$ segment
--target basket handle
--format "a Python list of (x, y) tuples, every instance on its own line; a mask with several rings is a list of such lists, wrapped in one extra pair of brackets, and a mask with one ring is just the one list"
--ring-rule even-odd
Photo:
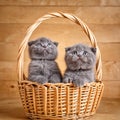
[(81, 26), (84, 31), (90, 40), (92, 46), (96, 48), (97, 49), (96, 58), (97, 56), (96, 65), (96, 81), (101, 81), (102, 77), (102, 69), (101, 54), (99, 49), (97, 43), (96, 39), (93, 33), (92, 32), (84, 22), (80, 19), (73, 15), (66, 13), (60, 13), (57, 12), (53, 13), (47, 14), (40, 18), (32, 25), (28, 28), (26, 35), (24, 39), (19, 47), (18, 55), (17, 60), (17, 67), (18, 79), (19, 83), (22, 79), (23, 81), (25, 76), (24, 73), (24, 52), (27, 46), (27, 44), (34, 30), (44, 21), (51, 18), (58, 17), (62, 18), (66, 18), (72, 21)]

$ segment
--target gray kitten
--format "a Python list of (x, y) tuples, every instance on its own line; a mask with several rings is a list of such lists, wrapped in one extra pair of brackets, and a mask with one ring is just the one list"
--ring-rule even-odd
[(89, 83), (94, 81), (95, 80), (94, 75), (94, 68), (96, 61), (96, 48), (92, 48), (82, 44), (79, 44), (75, 45), (71, 47), (66, 48), (65, 63), (66, 61), (67, 67), (67, 68), (64, 75), (63, 82), (66, 83), (72, 82), (76, 87), (82, 86), (86, 83)]
[(31, 61), (29, 65), (29, 71), (28, 78), (29, 80), (37, 82), (43, 84), (48, 82), (51, 83), (57, 83), (61, 82), (61, 74), (57, 64), (55, 61), (55, 60), (57, 56), (57, 47), (58, 43), (56, 42), (52, 42), (52, 41), (48, 39), (43, 37), (44, 38), (39, 38), (33, 41), (31, 41), (28, 43), (29, 47), (29, 55), (31, 59)]

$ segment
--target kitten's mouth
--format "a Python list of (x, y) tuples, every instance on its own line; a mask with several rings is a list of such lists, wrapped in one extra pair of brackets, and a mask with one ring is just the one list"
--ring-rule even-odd
[(71, 59), (71, 62), (74, 64), (79, 61), (79, 62), (86, 63), (87, 61), (87, 60), (80, 57), (75, 57)]
[(49, 51), (45, 49), (44, 50), (44, 55), (48, 55), (49, 53)]
[(72, 58), (72, 62), (75, 62), (79, 60), (81, 61), (83, 59), (80, 57), (76, 57), (78, 56)]
[(37, 50), (33, 52), (37, 54), (38, 54), (38, 55), (42, 53), (44, 51), (40, 50)]

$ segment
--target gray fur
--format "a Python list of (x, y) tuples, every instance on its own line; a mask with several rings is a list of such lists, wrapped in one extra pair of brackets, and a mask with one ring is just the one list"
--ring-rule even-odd
[(75, 86), (80, 87), (78, 86), (82, 86), (86, 83), (93, 82), (95, 80), (94, 75), (94, 68), (96, 61), (96, 49), (94, 48), (92, 48), (82, 44), (79, 44), (75, 45), (71, 47), (66, 48), (66, 52), (65, 59), (67, 66), (67, 68), (64, 75), (63, 82), (66, 83), (72, 82)]
[(48, 39), (43, 37), (33, 41), (31, 41), (28, 43), (29, 47), (29, 55), (31, 59), (31, 61), (29, 65), (29, 72), (28, 79), (31, 81), (37, 82), (43, 84), (48, 82), (53, 83), (57, 83), (61, 82), (61, 74), (59, 68), (57, 64), (54, 60), (56, 59), (57, 55), (57, 47), (58, 43), (54, 42), (52, 42), (52, 41)]

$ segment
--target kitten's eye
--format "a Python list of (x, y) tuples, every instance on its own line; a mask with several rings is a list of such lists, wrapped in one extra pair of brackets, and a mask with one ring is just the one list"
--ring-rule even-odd
[(86, 51), (85, 50), (83, 54), (86, 56), (88, 55), (88, 52)]
[(41, 43), (37, 43), (36, 47), (37, 46), (42, 46)]
[(36, 45), (41, 45), (41, 43), (37, 43)]
[(74, 51), (73, 54), (77, 54), (77, 51)]
[(48, 46), (51, 46), (50, 42), (49, 44), (48, 42)]

